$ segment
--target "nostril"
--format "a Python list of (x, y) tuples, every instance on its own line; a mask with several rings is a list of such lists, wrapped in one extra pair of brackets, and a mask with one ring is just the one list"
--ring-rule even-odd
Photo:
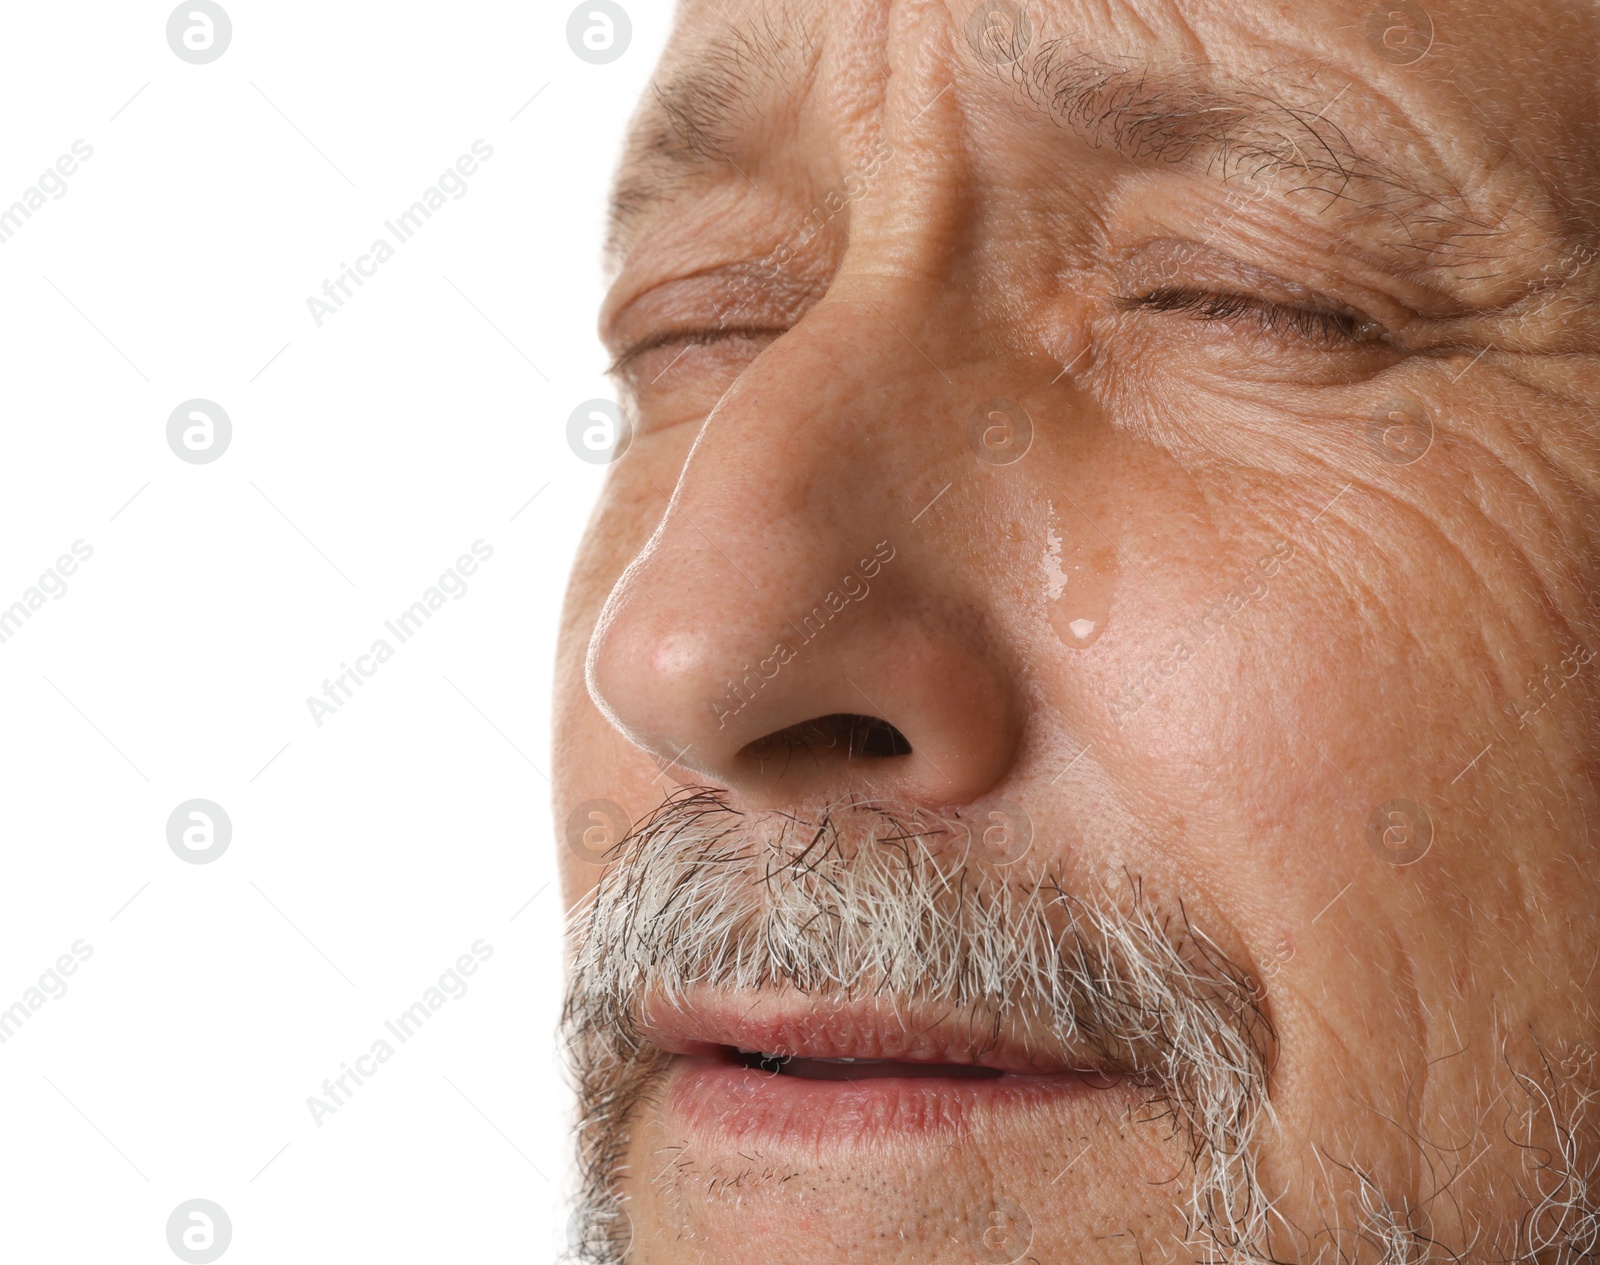
[(739, 754), (763, 764), (776, 760), (787, 761), (800, 752), (821, 760), (831, 756), (845, 760), (864, 758), (891, 758), (912, 755), (912, 746), (898, 728), (881, 718), (856, 714), (829, 714), (778, 730), (748, 744)]
[(860, 754), (876, 757), (894, 757), (910, 755), (913, 751), (910, 743), (894, 725), (876, 718), (856, 716), (851, 719), (862, 723), (858, 731)]

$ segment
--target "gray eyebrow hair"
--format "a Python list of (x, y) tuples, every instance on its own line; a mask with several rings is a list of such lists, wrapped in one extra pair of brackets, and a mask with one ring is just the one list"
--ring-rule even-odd
[[(986, 67), (986, 72), (1051, 120), (1095, 147), (1109, 148), (1140, 165), (1160, 164), (1200, 171), (1224, 184), (1244, 180), (1290, 192), (1323, 195), (1325, 213), (1341, 203), (1348, 213), (1394, 222), (1399, 244), (1425, 262), (1462, 264), (1485, 257), (1472, 247), (1502, 228), (1473, 214), (1465, 198), (1441, 176), (1433, 176), (1433, 189), (1362, 149), (1314, 103), (1292, 101), (1274, 84), (1221, 76), (1203, 63), (1155, 67), (1146, 62), (1113, 63), (1055, 38), (1016, 64)], [(606, 250), (613, 256), (628, 227), (654, 205), (669, 201), (697, 174), (730, 167), (746, 175), (735, 159), (742, 130), (763, 115), (766, 98), (797, 90), (802, 74), (814, 67), (817, 44), (781, 5), (752, 22), (731, 27), (663, 85), (654, 85), (655, 107), (632, 141), (611, 202)]]
[(1095, 147), (1108, 146), (1132, 161), (1201, 168), (1224, 184), (1240, 179), (1259, 184), (1288, 182), (1286, 191), (1325, 194), (1325, 210), (1342, 201), (1369, 215), (1392, 218), (1404, 230), (1408, 247), (1430, 256), (1498, 232), (1499, 226), (1474, 215), (1460, 191), (1438, 176), (1430, 188), (1358, 146), (1326, 113), (1329, 103), (1293, 102), (1272, 85), (1235, 78), (1220, 81), (1209, 67), (1192, 65), (1156, 68), (1144, 62), (1110, 63), (1060, 40), (1048, 40), (1030, 58), (1011, 67), (1011, 81), (1036, 108)]
[(730, 155), (738, 148), (738, 129), (759, 117), (762, 91), (796, 91), (814, 63), (816, 46), (810, 34), (785, 4), (766, 9), (758, 18), (732, 25), (697, 54), (691, 63), (663, 84), (652, 80), (650, 88), (655, 107), (646, 126), (629, 140), (626, 160), (612, 194), (608, 216), (607, 253), (613, 253), (623, 231), (648, 208), (670, 197), (683, 178), (709, 167), (739, 166)]

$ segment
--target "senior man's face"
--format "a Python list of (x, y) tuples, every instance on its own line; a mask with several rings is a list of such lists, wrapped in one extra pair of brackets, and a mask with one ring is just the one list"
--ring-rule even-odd
[(689, 4), (629, 143), (614, 210), (615, 280), (602, 319), (636, 435), (611, 474), (571, 585), (558, 676), (557, 807), (573, 933), (566, 1031), (578, 1076), (585, 1197), (573, 1242), (580, 1260), (668, 1263), (1589, 1260), (1600, 1247), (1600, 1146), (1593, 1121), (1600, 917), (1596, 835), (1600, 278), (1599, 18), (1589, 0), (1534, 4), (1192, 3), (924, 0), (701, 0)]

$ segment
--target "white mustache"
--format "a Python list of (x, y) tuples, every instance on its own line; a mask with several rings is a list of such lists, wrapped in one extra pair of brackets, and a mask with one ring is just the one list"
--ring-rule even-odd
[(781, 815), (747, 820), (714, 791), (688, 791), (674, 796), (615, 849), (615, 859), (571, 924), (571, 981), (563, 1021), (581, 1092), (580, 1153), (596, 1201), (626, 1138), (626, 1117), (663, 1061), (641, 1033), (641, 1006), (682, 1005), (691, 990), (793, 989), (824, 1001), (873, 997), (887, 1005), (961, 1012), (992, 1033), (1009, 1023), (1097, 1065), (1133, 1073), (1151, 1086), (1151, 1105), (1186, 1131), (1194, 1170), (1188, 1216), (1201, 1247), (1216, 1260), (1260, 1260), (1269, 1208), (1256, 1183), (1251, 1140), (1271, 1112), (1267, 1091), (1274, 1039), (1256, 984), (1176, 908), (1169, 913), (1147, 899), (1140, 883), (1128, 876), (1120, 900), (1106, 887), (1078, 897), (1051, 876), (1028, 878), (971, 863), (964, 841), (934, 814), (879, 805), (849, 804), (807, 820)]

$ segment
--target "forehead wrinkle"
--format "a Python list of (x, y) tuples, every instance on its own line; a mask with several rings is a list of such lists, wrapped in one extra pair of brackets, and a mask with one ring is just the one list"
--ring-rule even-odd
[[(1009, 67), (1010, 80), (1029, 104), (1094, 147), (1109, 147), (1137, 163), (1186, 166), (1225, 183), (1241, 179), (1276, 182), (1286, 193), (1316, 193), (1326, 199), (1320, 213), (1342, 210), (1348, 218), (1390, 222), (1396, 246), (1413, 255), (1419, 268), (1485, 266), (1489, 277), (1501, 271), (1493, 243), (1506, 232), (1505, 216), (1485, 219), (1444, 175), (1432, 171), (1433, 189), (1358, 145), (1325, 114), (1329, 102), (1296, 102), (1270, 81), (1244, 79), (1199, 61), (1158, 65), (1130, 56), (1096, 54), (1060, 38), (1039, 41), (1033, 55)], [(816, 70), (819, 40), (786, 2), (726, 26), (721, 33), (691, 52), (665, 83), (652, 84), (653, 103), (635, 131), (612, 197), (606, 254), (615, 261), (628, 231), (645, 213), (680, 196), (696, 176), (733, 170), (748, 180), (741, 163), (751, 129), (803, 89)], [(1008, 68), (989, 66), (987, 73), (1004, 78)]]

